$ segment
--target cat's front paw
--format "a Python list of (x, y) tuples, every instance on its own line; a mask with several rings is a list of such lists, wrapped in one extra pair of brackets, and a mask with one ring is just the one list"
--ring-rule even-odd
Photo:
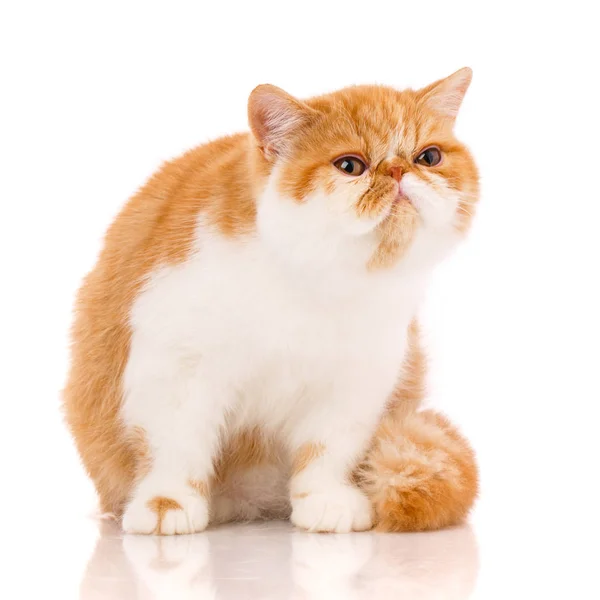
[(209, 519), (209, 506), (205, 497), (189, 493), (166, 493), (149, 495), (143, 494), (137, 494), (129, 504), (123, 516), (122, 526), (125, 533), (163, 535), (186, 534), (203, 531), (207, 527)]
[(295, 526), (314, 532), (327, 532), (346, 533), (352, 531), (364, 531), (372, 528), (372, 506), (370, 501), (356, 488), (350, 485), (337, 485), (327, 489), (297, 494), (292, 497), (292, 510), (291, 521)]

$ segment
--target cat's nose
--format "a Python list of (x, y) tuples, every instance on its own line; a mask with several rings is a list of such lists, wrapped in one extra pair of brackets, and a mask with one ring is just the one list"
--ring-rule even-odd
[(390, 168), (390, 175), (398, 182), (400, 182), (403, 172), (401, 167), (397, 166), (394, 166)]

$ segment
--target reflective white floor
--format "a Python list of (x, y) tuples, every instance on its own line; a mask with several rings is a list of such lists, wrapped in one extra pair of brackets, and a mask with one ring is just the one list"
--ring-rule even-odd
[(478, 552), (474, 533), (469, 526), (434, 533), (407, 535), (358, 534), (350, 535), (322, 535), (297, 532), (284, 522), (221, 527), (202, 535), (159, 538), (121, 535), (113, 524), (105, 524), (83, 575), (81, 586), (81, 600), (105, 598), (114, 600), (155, 599), (237, 600), (247, 598), (274, 599), (341, 599), (350, 600), (400, 598), (468, 598), (474, 589), (478, 570)]
[(520, 522), (509, 503), (505, 514), (493, 517), (478, 509), (470, 525), (432, 533), (323, 535), (296, 531), (285, 522), (227, 525), (192, 536), (162, 537), (124, 536), (115, 524), (67, 513), (69, 505), (50, 495), (51, 503), (56, 506), (56, 519), (48, 521), (38, 533), (12, 519), (8, 524), (8, 537), (3, 537), (3, 565), (9, 565), (0, 579), (0, 597), (31, 599), (48, 597), (66, 600), (383, 600), (475, 599), (479, 600), (555, 598), (600, 599), (600, 589), (596, 575), (598, 558), (596, 524), (586, 525), (584, 513), (579, 526), (549, 520), (553, 512), (542, 508), (536, 513), (524, 504)]

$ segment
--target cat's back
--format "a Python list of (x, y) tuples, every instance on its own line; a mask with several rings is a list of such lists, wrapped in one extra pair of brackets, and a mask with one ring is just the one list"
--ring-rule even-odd
[(147, 263), (159, 260), (169, 263), (184, 259), (190, 248), (198, 215), (205, 212), (208, 219), (217, 221), (226, 232), (233, 233), (240, 218), (232, 213), (243, 207), (249, 220), (253, 215), (253, 203), (247, 181), (249, 175), (248, 134), (238, 134), (221, 138), (194, 148), (163, 165), (127, 203), (107, 231), (104, 250), (101, 260), (109, 255), (128, 259), (137, 252)]
[[(76, 305), (76, 314), (80, 317), (88, 316), (100, 319), (99, 327), (104, 327), (109, 320), (111, 324), (123, 321), (134, 299), (147, 277), (159, 267), (175, 265), (187, 260), (193, 246), (199, 217), (208, 222), (214, 222), (225, 236), (234, 236), (253, 227), (255, 219), (255, 207), (248, 182), (250, 176), (248, 134), (238, 134), (218, 139), (197, 147), (162, 165), (124, 206), (107, 231), (98, 261), (81, 286)], [(95, 324), (86, 318), (85, 326), (87, 330)], [(78, 320), (74, 326), (77, 334)]]

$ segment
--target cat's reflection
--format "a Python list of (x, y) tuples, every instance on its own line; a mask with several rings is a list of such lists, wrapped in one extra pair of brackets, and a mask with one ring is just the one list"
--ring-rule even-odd
[(206, 600), (243, 600), (255, 598), (266, 600), (384, 600), (388, 598), (449, 599), (467, 599), (473, 590), (478, 568), (476, 540), (469, 527), (423, 534), (372, 534), (332, 535), (295, 532), (284, 523), (251, 524), (222, 527), (197, 535), (168, 537), (122, 536), (115, 525), (104, 523), (93, 555), (89, 562), (81, 588), (81, 600), (183, 599)]

